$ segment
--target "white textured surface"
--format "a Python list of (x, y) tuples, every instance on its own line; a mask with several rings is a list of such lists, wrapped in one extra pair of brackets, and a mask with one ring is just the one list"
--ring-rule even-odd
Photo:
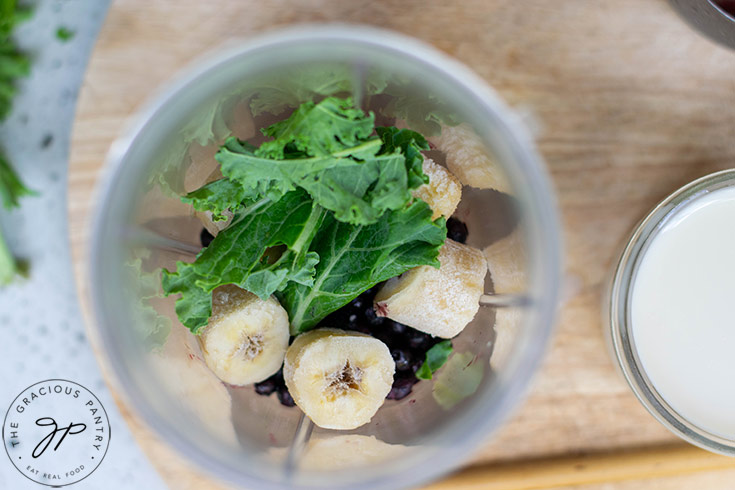
[[(108, 7), (108, 0), (37, 0), (33, 18), (17, 30), (17, 37), (23, 49), (33, 57), (32, 76), (21, 82), (21, 92), (15, 102), (13, 113), (0, 130), (0, 142), (24, 181), (40, 193), (39, 197), (23, 199), (21, 208), (11, 213), (0, 212), (0, 224), (12, 250), (19, 256), (30, 260), (32, 268), (30, 277), (0, 291), (0, 417), (4, 415), (12, 400), (27, 386), (47, 378), (65, 378), (82, 384), (98, 396), (109, 414), (112, 434), (108, 455), (95, 473), (70, 489), (119, 489), (138, 488), (154, 490), (165, 486), (132, 438), (105, 385), (84, 332), (73, 281), (66, 221), (66, 179), (70, 134), (77, 95), (89, 54)], [(0, 489), (37, 489), (42, 487), (26, 479), (14, 469), (3, 450), (0, 454)], [(56, 39), (56, 31), (62, 25), (76, 33), (68, 43)]]

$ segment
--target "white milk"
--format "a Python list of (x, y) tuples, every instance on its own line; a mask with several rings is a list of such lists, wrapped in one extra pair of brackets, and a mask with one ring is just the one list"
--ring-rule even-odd
[(658, 392), (680, 416), (702, 429), (729, 439), (735, 439), (735, 188), (714, 191), (687, 204), (668, 219), (645, 252), (632, 288), (631, 325), (633, 340), (644, 370)]

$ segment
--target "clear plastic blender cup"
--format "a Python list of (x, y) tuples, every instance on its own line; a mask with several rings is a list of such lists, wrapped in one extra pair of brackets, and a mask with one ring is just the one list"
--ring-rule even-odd
[[(111, 149), (93, 225), (89, 281), (94, 323), (91, 327), (102, 343), (106, 357), (129, 405), (170, 445), (215, 477), (249, 488), (316, 487), (380, 488), (413, 486), (431, 479), (460, 464), (516, 407), (541, 359), (550, 335), (559, 288), (560, 250), (559, 226), (553, 196), (531, 138), (518, 119), (478, 77), (455, 61), (422, 43), (393, 33), (354, 26), (297, 28), (276, 33), (215, 54), (173, 83), (139, 114), (135, 124)], [(218, 172), (213, 152), (228, 134), (258, 142), (257, 129), (273, 120), (275, 113), (327, 95), (354, 96), (357, 105), (376, 112), (379, 124), (403, 124), (428, 134), (438, 134), (442, 124), (470, 126), (509, 185), (506, 193), (466, 186), (456, 214), (469, 226), (468, 245), (482, 250), (512, 233), (517, 237), (510, 269), (523, 280), (523, 291), (493, 297), (493, 279), (487, 274), (485, 305), (454, 342), (455, 352), (433, 381), (421, 381), (407, 399), (386, 402), (369, 424), (352, 431), (331, 431), (316, 427), (296, 408), (282, 407), (274, 397), (257, 396), (252, 387), (227, 387), (216, 379), (201, 361), (196, 339), (176, 320), (173, 297), (160, 298), (156, 289), (159, 268), (174, 269), (176, 260), (191, 261), (200, 249), (201, 222), (177, 195), (197, 188)], [(494, 324), (504, 334), (496, 340)], [(433, 152), (440, 163), (441, 152)]]

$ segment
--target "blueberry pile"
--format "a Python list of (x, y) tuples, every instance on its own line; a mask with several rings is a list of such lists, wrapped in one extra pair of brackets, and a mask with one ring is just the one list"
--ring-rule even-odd
[(384, 317), (377, 316), (373, 307), (374, 296), (383, 284), (379, 284), (363, 293), (347, 305), (333, 313), (320, 322), (319, 327), (333, 327), (356, 331), (368, 334), (384, 342), (388, 347), (395, 362), (396, 368), (393, 386), (386, 399), (399, 400), (407, 396), (411, 393), (413, 385), (420, 381), (415, 374), (424, 362), (426, 352), (434, 345), (442, 340), (421, 332), (405, 325)]
[(255, 384), (255, 392), (260, 395), (268, 396), (275, 392), (277, 393), (277, 397), (281, 404), (288, 407), (294, 407), (295, 403), (286, 386), (283, 376), (283, 369), (281, 368), (278, 372), (262, 382)]
[[(414, 374), (422, 366), (427, 350), (442, 340), (429, 335), (384, 317), (377, 316), (373, 307), (374, 296), (383, 284), (379, 284), (363, 293), (348, 304), (323, 319), (315, 328), (335, 328), (355, 331), (371, 335), (387, 345), (395, 362), (396, 368), (393, 385), (386, 399), (399, 400), (411, 394), (413, 385), (420, 381)], [(256, 393), (266, 396), (276, 392), (279, 400), (283, 405), (290, 406), (294, 405), (283, 378), (282, 369), (279, 372), (262, 382), (254, 384)]]
[(468, 229), (465, 223), (455, 218), (451, 217), (447, 221), (446, 225), (447, 227), (447, 238), (459, 243), (465, 243), (467, 238), (468, 233)]
[[(343, 307), (323, 319), (315, 328), (335, 328), (356, 331), (368, 334), (384, 342), (388, 347), (395, 362), (396, 370), (392, 387), (386, 398), (392, 400), (399, 400), (408, 396), (411, 392), (414, 384), (420, 382), (415, 373), (422, 365), (427, 351), (441, 340), (390, 319), (377, 316), (373, 307), (375, 295), (383, 284), (379, 284), (365, 292)], [(286, 386), (281, 369), (271, 377), (254, 385), (256, 394), (267, 396), (276, 393), (281, 404), (291, 407), (296, 405)], [(467, 236), (467, 227), (463, 222), (451, 217), (447, 222), (447, 237), (460, 243), (465, 243)], [(214, 237), (203, 229), (200, 237), (203, 246), (207, 246)]]

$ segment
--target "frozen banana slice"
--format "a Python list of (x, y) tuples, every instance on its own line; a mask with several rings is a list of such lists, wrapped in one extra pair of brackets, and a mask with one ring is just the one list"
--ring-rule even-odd
[(387, 346), (376, 338), (363, 334), (332, 329), (318, 329), (300, 335), (288, 349), (284, 365), (284, 380), (295, 402), (314, 423), (322, 428), (347, 430), (356, 428), (368, 423), (383, 403), (392, 386), (395, 364)]
[(462, 186), (458, 179), (443, 167), (437, 164), (431, 158), (424, 158), (423, 165), (423, 172), (430, 178), (429, 182), (412, 191), (412, 195), (425, 201), (433, 211), (432, 220), (434, 220), (441, 216), (450, 217), (454, 212), (461, 199)]
[(429, 266), (420, 266), (388, 281), (376, 296), (376, 307), (377, 313), (426, 333), (443, 338), (451, 338), (459, 334), (474, 317), (479, 308), (479, 300), (484, 291), (484, 280), (487, 270), (487, 264), (484, 256), (479, 250), (447, 239), (439, 254), (440, 269)]
[[(408, 446), (393, 444), (389, 444), (378, 439), (374, 436), (369, 436), (355, 434), (328, 436), (309, 440), (298, 462), (299, 469), (318, 471), (330, 471), (368, 466), (397, 458), (404, 454)], [(269, 453), (277, 460), (285, 460), (288, 452), (287, 448), (272, 448)]]
[(525, 293), (527, 289), (526, 264), (526, 256), (520, 228), (516, 228), (511, 234), (495, 242), (483, 250), (493, 282), (495, 293), (501, 294), (518, 293)]
[(493, 189), (506, 193), (513, 194), (511, 187), (502, 171), (488, 152), (483, 142), (470, 125), (463, 123), (456, 126), (442, 126), (440, 135), (429, 137), (429, 141), (446, 154), (446, 164), (450, 172), (457, 177), (462, 184), (481, 189)]
[[(521, 230), (516, 228), (510, 235), (486, 247), (483, 251), (487, 260), (489, 269), (495, 292), (499, 294), (523, 294), (527, 292), (526, 258), (525, 250), (521, 237)], [(494, 367), (500, 366), (508, 359), (515, 330), (522, 320), (523, 311), (517, 307), (508, 307), (496, 309), (495, 328), (496, 336), (490, 363)]]
[(289, 339), (289, 329), (288, 314), (273, 296), (264, 302), (253, 294), (234, 285), (226, 285), (218, 288), (213, 292), (212, 313), (209, 323), (200, 336), (201, 347), (206, 364), (222, 381), (234, 385), (246, 385), (264, 380), (278, 371), (284, 359)]

